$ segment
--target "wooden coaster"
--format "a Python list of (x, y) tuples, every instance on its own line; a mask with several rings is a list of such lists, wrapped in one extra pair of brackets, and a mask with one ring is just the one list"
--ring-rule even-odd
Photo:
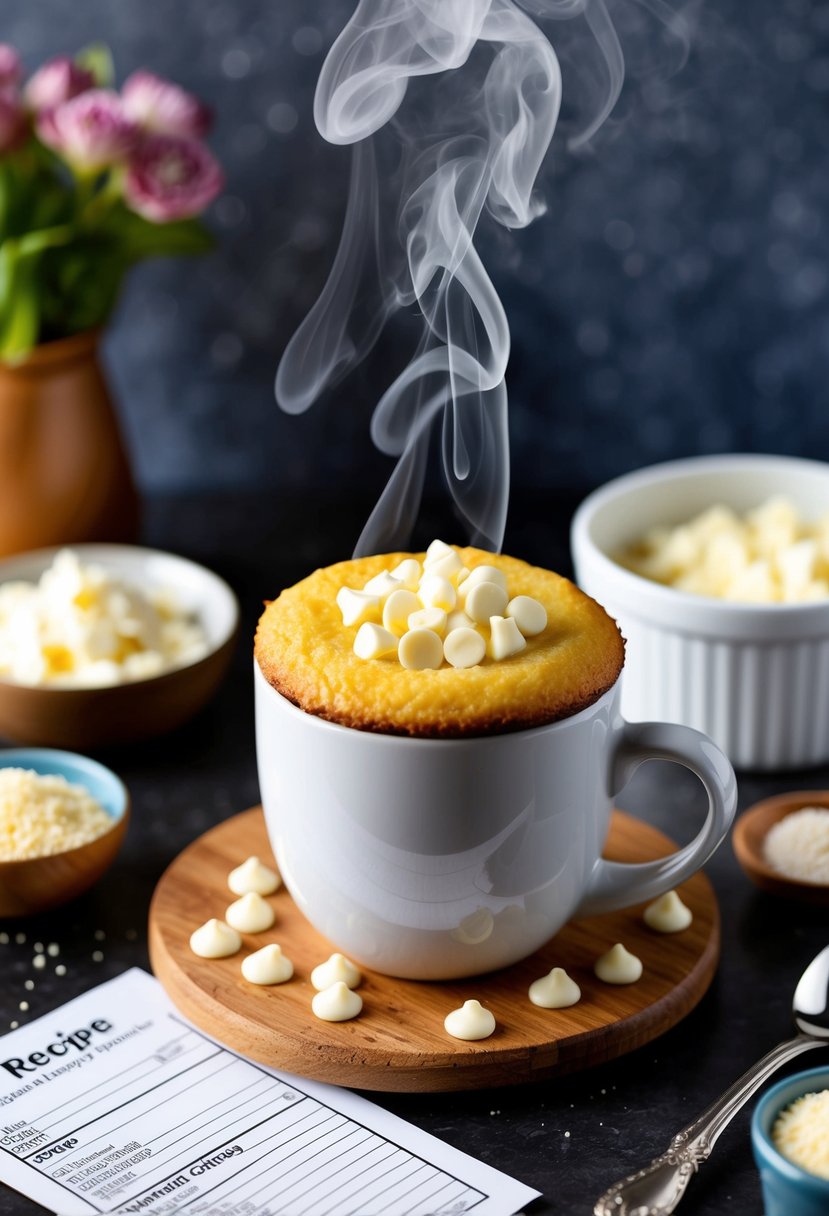
[[(243, 937), (243, 951), (231, 958), (203, 961), (189, 950), (189, 934), (209, 917), (221, 917), (234, 897), (226, 885), (229, 871), (252, 854), (274, 864), (261, 809), (253, 807), (207, 832), (179, 855), (158, 882), (149, 913), (149, 943), (153, 970), (176, 1005), (194, 1024), (240, 1053), (279, 1069), (348, 1087), (411, 1092), (461, 1090), (513, 1084), (592, 1066), (643, 1045), (676, 1024), (698, 1003), (710, 984), (719, 958), (719, 910), (709, 881), (699, 873), (679, 890), (694, 915), (692, 926), (679, 934), (659, 935), (644, 926), (640, 907), (571, 923), (534, 956), (498, 973), (459, 981), (434, 983), (400, 980), (367, 971), (359, 990), (365, 1005), (357, 1020), (326, 1024), (312, 1015), (310, 973), (334, 948), (310, 926), (283, 887), (270, 900), (278, 915), (272, 930)], [(660, 832), (635, 818), (614, 810), (605, 856), (616, 861), (645, 861), (665, 855), (676, 847)], [(246, 953), (277, 941), (295, 965), (294, 979), (277, 987), (257, 987), (243, 980), (239, 964)], [(473, 1044), (452, 1039), (442, 1027), (445, 1015), (473, 996), (493, 1011), (498, 1025), (492, 1037)], [(582, 1001), (566, 1010), (543, 1010), (528, 1001), (528, 986), (555, 966), (563, 966), (582, 988)], [(636, 984), (621, 987), (602, 984), (593, 974), (594, 959), (619, 940), (644, 962), (644, 974)]]

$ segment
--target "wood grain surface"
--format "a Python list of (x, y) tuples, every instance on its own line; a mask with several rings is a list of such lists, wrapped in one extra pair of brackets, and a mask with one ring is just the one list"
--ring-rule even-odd
[[(685, 1017), (708, 989), (719, 958), (719, 913), (713, 889), (701, 873), (678, 889), (695, 916), (692, 925), (682, 933), (664, 936), (650, 931), (641, 920), (641, 907), (570, 923), (537, 954), (503, 971), (460, 981), (434, 983), (400, 980), (365, 971), (360, 990), (365, 1005), (357, 1020), (326, 1024), (312, 1015), (310, 971), (333, 950), (299, 912), (284, 887), (269, 899), (277, 914), (272, 930), (243, 937), (243, 949), (236, 957), (202, 960), (189, 951), (189, 933), (211, 916), (221, 917), (234, 897), (227, 888), (228, 871), (253, 853), (274, 864), (260, 807), (240, 813), (203, 835), (179, 855), (158, 882), (149, 913), (149, 943), (153, 970), (176, 1005), (194, 1024), (240, 1053), (277, 1068), (348, 1087), (413, 1092), (461, 1090), (520, 1083), (595, 1065), (647, 1043)], [(673, 851), (673, 844), (653, 827), (615, 810), (605, 856), (618, 861), (645, 861)], [(257, 987), (244, 981), (239, 966), (246, 953), (277, 941), (296, 966), (293, 980), (277, 987)], [(442, 1028), (445, 1015), (471, 996), (480, 999), (497, 1017), (496, 1033), (484, 1041), (468, 1043), (452, 1039)], [(526, 995), (530, 983), (557, 965), (565, 967), (582, 989), (582, 1001), (567, 1010), (545, 1010), (533, 1006)], [(642, 959), (645, 970), (639, 983), (623, 987), (607, 986), (592, 974), (593, 961), (618, 940)]]

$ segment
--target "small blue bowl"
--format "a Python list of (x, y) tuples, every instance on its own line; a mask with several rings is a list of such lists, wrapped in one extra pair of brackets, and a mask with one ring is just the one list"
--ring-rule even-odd
[(0, 750), (0, 769), (12, 767), (32, 770), (41, 775), (56, 775), (85, 788), (112, 819), (112, 826), (94, 840), (65, 852), (18, 860), (0, 860), (0, 918), (25, 916), (63, 904), (92, 886), (113, 862), (125, 834), (129, 817), (130, 799), (126, 788), (114, 773), (96, 761), (75, 753), (49, 749), (21, 748)]
[(757, 1104), (752, 1119), (752, 1145), (756, 1163), (760, 1173), (766, 1216), (826, 1216), (829, 1211), (829, 1181), (809, 1173), (780, 1154), (771, 1140), (772, 1127), (778, 1115), (793, 1102), (805, 1094), (829, 1089), (829, 1066), (798, 1073), (774, 1085)]

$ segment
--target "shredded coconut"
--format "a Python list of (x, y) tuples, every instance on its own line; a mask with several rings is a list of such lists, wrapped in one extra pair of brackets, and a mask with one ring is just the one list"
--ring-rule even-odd
[[(112, 827), (113, 819), (84, 787), (68, 783), (62, 776), (39, 775), (30, 770), (9, 767), (0, 769), (0, 860), (18, 860), (60, 853), (90, 842)], [(57, 954), (59, 949), (49, 946), (48, 954)]]
[(73, 687), (100, 687), (154, 677), (165, 671), (197, 661), (207, 653), (207, 639), (200, 623), (180, 607), (170, 589), (136, 588), (94, 564), (83, 565), (74, 551), (62, 550), (36, 584), (18, 581), (0, 585), (0, 675), (21, 684)]
[(807, 807), (786, 816), (770, 829), (764, 840), (764, 855), (767, 862), (784, 876), (794, 879), (819, 884), (829, 884), (829, 810), (815, 807)]
[(779, 1114), (772, 1130), (772, 1140), (779, 1152), (790, 1161), (817, 1177), (829, 1180), (829, 1090), (804, 1094)]

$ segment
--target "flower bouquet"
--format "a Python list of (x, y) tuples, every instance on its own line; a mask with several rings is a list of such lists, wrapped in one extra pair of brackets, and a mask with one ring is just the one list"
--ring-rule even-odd
[(0, 361), (15, 365), (38, 345), (100, 327), (112, 310), (124, 274), (136, 263), (151, 256), (199, 253), (210, 247), (210, 235), (196, 218), (222, 188), (221, 167), (202, 140), (210, 125), (210, 113), (195, 96), (147, 71), (137, 71), (115, 92), (110, 54), (102, 47), (89, 48), (74, 59), (59, 57), (41, 66), (23, 85), (20, 59), (12, 47), (0, 43)]

